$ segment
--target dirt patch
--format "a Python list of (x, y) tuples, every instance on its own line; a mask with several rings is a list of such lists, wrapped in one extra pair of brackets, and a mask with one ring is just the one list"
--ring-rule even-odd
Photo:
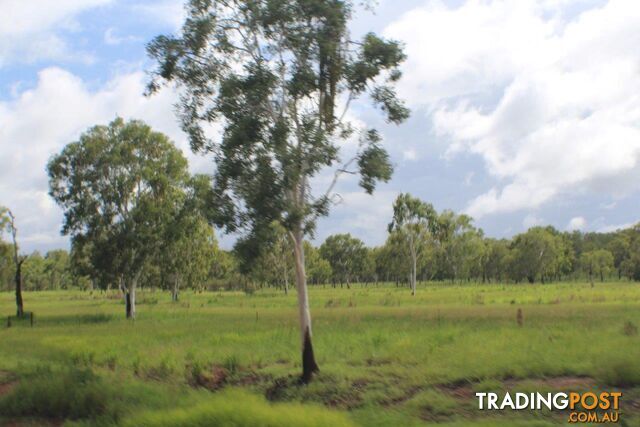
[(249, 372), (239, 374), (238, 378), (234, 378), (229, 382), (234, 385), (245, 386), (251, 386), (259, 384), (265, 381), (268, 381), (272, 379), (271, 375), (262, 375), (257, 373), (253, 371), (247, 371)]
[(458, 382), (449, 384), (445, 384), (437, 385), (435, 388), (446, 394), (448, 394), (457, 399), (463, 400), (467, 400), (471, 399), (475, 397), (475, 392), (473, 389), (473, 384), (465, 381), (466, 382)]
[(211, 369), (193, 372), (188, 380), (189, 384), (193, 387), (202, 387), (212, 391), (219, 390), (225, 386), (229, 377), (229, 373), (225, 368), (215, 365)]
[(0, 397), (10, 393), (17, 384), (18, 383), (17, 381), (13, 381), (8, 383), (0, 384)]
[[(336, 377), (319, 375), (314, 378), (312, 385), (304, 384), (299, 376), (288, 375), (288, 376), (273, 379), (271, 385), (265, 389), (265, 398), (270, 401), (289, 401), (312, 402), (320, 403), (329, 407), (345, 410), (350, 410), (361, 406), (363, 402), (362, 397), (362, 389), (352, 383), (346, 383), (336, 380)], [(359, 383), (357, 383), (364, 388), (364, 383)]]
[(223, 366), (218, 365), (214, 365), (209, 368), (204, 370), (196, 370), (187, 365), (187, 369), (190, 374), (187, 381), (192, 387), (200, 387), (205, 388), (211, 391), (217, 391), (228, 385), (235, 386), (253, 386), (272, 379), (271, 375), (262, 375), (250, 369), (241, 369), (235, 372), (231, 372)]
[(27, 421), (17, 420), (13, 419), (4, 421), (0, 420), (4, 423), (3, 426), (8, 427), (20, 427), (33, 426), (35, 425), (43, 427), (59, 427), (64, 425), (64, 420), (52, 420), (46, 419), (36, 418), (34, 419), (30, 419)]
[(0, 397), (10, 393), (15, 387), (19, 383), (16, 377), (13, 373), (6, 371), (0, 371)]
[(288, 393), (286, 392), (291, 388), (297, 386), (300, 384), (299, 378), (288, 375), (290, 376), (277, 378), (273, 381), (272, 385), (267, 388), (265, 392), (265, 398), (270, 401), (277, 401), (284, 400)]

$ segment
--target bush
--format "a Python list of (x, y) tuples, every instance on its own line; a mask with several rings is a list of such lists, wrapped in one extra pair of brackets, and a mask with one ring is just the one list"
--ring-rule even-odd
[(0, 399), (0, 413), (10, 416), (35, 416), (60, 419), (70, 419), (93, 418), (107, 414), (108, 404), (114, 397), (114, 390), (106, 384), (89, 369), (83, 368), (66, 368), (55, 371), (48, 367), (40, 367), (20, 378), (18, 385), (7, 395)]

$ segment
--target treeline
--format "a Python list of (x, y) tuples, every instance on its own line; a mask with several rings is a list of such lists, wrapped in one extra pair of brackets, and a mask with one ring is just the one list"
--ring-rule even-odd
[[(417, 281), (541, 283), (564, 280), (585, 280), (598, 281), (621, 279), (640, 281), (640, 226), (608, 233), (561, 232), (551, 227), (534, 227), (509, 239), (496, 239), (485, 237), (481, 229), (473, 227), (469, 217), (445, 211), (439, 215), (439, 220), (454, 227), (447, 241), (439, 242), (435, 236), (427, 233), (417, 249)], [(211, 234), (210, 246), (201, 248), (203, 252), (197, 256), (202, 267), (194, 269), (176, 284), (176, 276), (168, 273), (159, 259), (146, 264), (139, 280), (140, 286), (171, 290), (177, 300), (179, 288), (202, 289), (235, 289), (250, 290), (259, 287), (275, 287), (287, 291), (295, 279), (294, 260), (289, 240), (284, 231), (274, 227), (275, 238), (263, 249), (258, 257), (247, 262), (237, 251), (220, 249)], [(331, 235), (318, 247), (305, 241), (305, 258), (308, 281), (312, 285), (347, 287), (354, 283), (392, 282), (404, 286), (410, 284), (411, 258), (406, 240), (399, 232), (391, 232), (383, 246), (369, 248), (359, 239), (348, 234)], [(54, 250), (42, 255), (35, 251), (26, 260), (22, 269), (24, 290), (90, 289), (116, 289), (118, 282), (101, 281), (89, 274), (87, 261), (73, 251)], [(13, 290), (14, 271), (10, 243), (0, 241), (0, 287), (4, 290)], [(190, 263), (181, 256), (182, 262)]]
[[(413, 250), (405, 232), (396, 229), (389, 234), (384, 245), (376, 247), (368, 247), (359, 239), (349, 234), (330, 235), (318, 248), (306, 242), (305, 249), (307, 276), (312, 285), (326, 284), (348, 287), (353, 283), (394, 282), (398, 285), (411, 285), (412, 265), (412, 252), (415, 253), (416, 281), (478, 282), (487, 283), (545, 283), (564, 280), (577, 280), (602, 281), (616, 279), (640, 281), (640, 224), (631, 228), (608, 233), (561, 232), (553, 227), (534, 227), (509, 239), (486, 238), (482, 230), (473, 226), (471, 217), (446, 210), (436, 216), (437, 232), (419, 231), (415, 233)], [(294, 265), (290, 250), (286, 248), (287, 240), (283, 238), (262, 253), (247, 275), (257, 284), (286, 288), (289, 279), (294, 273)]]

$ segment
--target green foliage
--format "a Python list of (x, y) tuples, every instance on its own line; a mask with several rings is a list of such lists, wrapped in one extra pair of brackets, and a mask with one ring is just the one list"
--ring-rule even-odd
[[(279, 287), (283, 288), (287, 291), (290, 283), (295, 277), (295, 266), (293, 246), (288, 232), (277, 222), (273, 222), (268, 230), (270, 235), (266, 237), (266, 242), (259, 248), (260, 254), (257, 258), (250, 256), (245, 259), (240, 260), (246, 264), (245, 269), (249, 270), (250, 277), (258, 282), (270, 284)], [(243, 258), (243, 252), (238, 255)]]
[[(192, 150), (213, 152), (216, 163), (214, 199), (217, 207), (212, 215), (214, 221), (228, 230), (244, 232), (237, 249), (244, 251), (242, 258), (261, 256), (258, 245), (268, 243), (268, 230), (274, 220), (287, 230), (296, 233), (297, 245), (302, 245), (302, 236), (313, 232), (317, 218), (328, 214), (333, 197), (333, 184), (324, 192), (314, 194), (310, 181), (323, 169), (334, 166), (337, 178), (344, 173), (360, 173), (360, 185), (370, 194), (378, 182), (391, 179), (392, 166), (376, 129), (362, 129), (359, 147), (354, 157), (339, 166), (341, 145), (355, 132), (354, 124), (346, 120), (348, 106), (367, 95), (391, 123), (402, 123), (410, 113), (397, 97), (394, 87), (400, 77), (399, 66), (405, 59), (400, 43), (368, 33), (360, 40), (352, 40), (347, 29), (353, 6), (351, 1), (335, 0), (245, 2), (238, 0), (215, 2), (191, 0), (186, 7), (187, 19), (176, 36), (157, 36), (148, 46), (148, 54), (158, 63), (148, 89), (152, 93), (164, 84), (175, 83), (183, 89), (179, 112), (183, 130), (189, 135)], [(204, 125), (215, 122), (223, 124), (222, 138), (209, 140)], [(348, 169), (354, 164), (358, 170)]]
[[(82, 134), (79, 141), (68, 144), (59, 155), (53, 157), (48, 164), (50, 194), (64, 210), (63, 233), (72, 235), (74, 265), (85, 274), (90, 274), (104, 286), (122, 283), (131, 292), (143, 271), (163, 249), (175, 249), (174, 241), (177, 237), (166, 230), (180, 229), (179, 236), (194, 236), (185, 230), (193, 230), (193, 221), (186, 224), (175, 220), (185, 202), (188, 177), (187, 160), (165, 135), (155, 132), (147, 125), (138, 121), (125, 122), (118, 118), (107, 126), (96, 126)], [(198, 213), (192, 204), (186, 210), (190, 215)]]
[(321, 256), (319, 249), (312, 246), (309, 242), (305, 241), (304, 246), (306, 269), (310, 283), (315, 284), (322, 284), (330, 282), (333, 274), (330, 262)]
[(14, 268), (13, 263), (12, 252), (12, 248), (10, 244), (5, 242), (0, 239), (0, 289), (7, 290), (11, 288), (13, 279)]
[(320, 248), (320, 253), (323, 258), (329, 262), (333, 275), (333, 279), (341, 283), (347, 283), (348, 286), (351, 282), (360, 280), (366, 273), (368, 258), (368, 252), (363, 242), (359, 239), (353, 237), (349, 234), (337, 234), (328, 237)]
[(73, 284), (73, 280), (68, 252), (64, 250), (53, 250), (46, 253), (44, 257), (37, 252), (32, 253), (23, 264), (23, 286), (25, 290), (44, 290), (67, 289), (71, 288)]
[(561, 246), (561, 241), (550, 227), (532, 227), (526, 232), (515, 237), (512, 243), (512, 267), (511, 265), (512, 278), (517, 281), (526, 280), (531, 283), (537, 280), (545, 281), (557, 277), (560, 264), (560, 256), (563, 252)]
[(591, 280), (595, 274), (600, 277), (601, 281), (604, 281), (604, 277), (612, 271), (614, 267), (614, 258), (612, 253), (605, 249), (599, 249), (581, 253), (580, 261), (583, 269), (588, 275)]

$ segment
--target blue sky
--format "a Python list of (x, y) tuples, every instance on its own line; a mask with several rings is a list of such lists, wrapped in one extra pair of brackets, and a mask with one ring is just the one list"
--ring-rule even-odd
[[(317, 241), (332, 233), (351, 232), (372, 245), (383, 243), (394, 197), (403, 190), (433, 203), (436, 208), (470, 213), (489, 236), (508, 237), (536, 224), (551, 224), (559, 229), (610, 230), (640, 221), (640, 35), (640, 3), (631, 1), (559, 0), (480, 1), (380, 0), (375, 13), (360, 12), (350, 28), (355, 37), (371, 30), (404, 42), (409, 56), (399, 91), (413, 111), (411, 119), (400, 127), (386, 125), (374, 110), (356, 103), (351, 114), (356, 121), (380, 127), (397, 170), (391, 182), (381, 186), (373, 197), (363, 194), (349, 176), (338, 186), (343, 202), (318, 226)], [(0, 0), (0, 204), (12, 207), (18, 218), (24, 250), (67, 247), (69, 241), (59, 234), (62, 213), (47, 195), (46, 160), (92, 124), (105, 123), (117, 116), (142, 119), (169, 135), (188, 157), (195, 172), (212, 172), (211, 160), (191, 154), (173, 115), (174, 92), (167, 90), (149, 99), (142, 96), (150, 63), (145, 54), (145, 44), (155, 35), (177, 31), (182, 18), (182, 1), (170, 0), (148, 1), (101, 0)], [(222, 237), (223, 244), (229, 247), (234, 239)], [(324, 175), (316, 180), (321, 187)]]

